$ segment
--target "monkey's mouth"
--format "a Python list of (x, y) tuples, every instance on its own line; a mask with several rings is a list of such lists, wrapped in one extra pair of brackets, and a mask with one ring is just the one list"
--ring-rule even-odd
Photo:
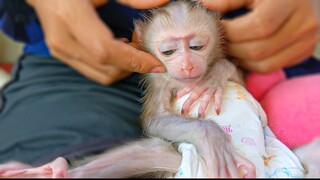
[(190, 77), (174, 77), (174, 79), (180, 82), (185, 83), (189, 83), (194, 82), (200, 79), (202, 75), (196, 75), (198, 76)]

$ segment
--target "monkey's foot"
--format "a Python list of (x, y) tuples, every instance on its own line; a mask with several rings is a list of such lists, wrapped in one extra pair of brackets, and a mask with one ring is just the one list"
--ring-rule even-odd
[(12, 162), (0, 165), (0, 178), (62, 178), (66, 177), (67, 167), (67, 163), (65, 159), (60, 157), (58, 158), (52, 162), (42, 166), (38, 167), (32, 167), (28, 165), (17, 162)]
[(176, 97), (177, 99), (191, 92), (190, 96), (187, 99), (184, 103), (182, 107), (182, 114), (187, 115), (189, 114), (189, 110), (192, 105), (199, 99), (201, 101), (200, 105), (198, 109), (198, 117), (203, 118), (204, 118), (205, 114), (206, 111), (208, 106), (213, 99), (214, 103), (214, 111), (215, 111), (217, 115), (219, 115), (221, 111), (222, 95), (223, 91), (223, 87), (210, 87), (203, 85), (204, 86), (192, 87), (186, 87), (182, 89), (177, 92)]

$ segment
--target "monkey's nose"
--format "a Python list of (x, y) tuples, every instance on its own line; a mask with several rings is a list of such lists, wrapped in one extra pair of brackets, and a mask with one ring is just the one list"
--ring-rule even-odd
[(194, 68), (195, 67), (191, 65), (187, 65), (185, 63), (182, 67), (182, 70), (185, 71), (191, 72)]

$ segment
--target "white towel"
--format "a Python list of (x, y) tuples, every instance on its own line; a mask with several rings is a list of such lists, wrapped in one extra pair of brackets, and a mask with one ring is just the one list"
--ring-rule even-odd
[[(205, 118), (212, 119), (223, 128), (226, 132), (230, 134), (232, 138), (232, 142), (238, 153), (255, 164), (257, 177), (276, 178), (280, 177), (283, 178), (297, 178), (304, 177), (305, 172), (299, 160), (294, 153), (277, 139), (267, 125), (267, 118), (265, 113), (259, 104), (245, 88), (238, 84), (230, 81), (224, 90), (220, 116), (216, 114), (213, 107), (213, 102), (208, 106)], [(175, 178), (197, 177), (201, 178), (206, 177), (206, 166), (203, 159), (198, 154), (193, 144), (183, 143), (179, 147), (179, 151), (183, 156), (180, 168)], [(178, 99), (175, 105), (175, 110), (180, 113), (182, 106), (189, 94)], [(200, 100), (191, 105), (190, 116), (197, 117)]]

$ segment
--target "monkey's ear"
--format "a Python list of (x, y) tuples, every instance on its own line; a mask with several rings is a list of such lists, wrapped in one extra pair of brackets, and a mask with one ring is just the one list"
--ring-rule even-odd
[(139, 42), (141, 43), (142, 41), (142, 30), (144, 26), (144, 24), (143, 26), (144, 22), (140, 20), (136, 20), (135, 22), (134, 20), (134, 26), (135, 30), (134, 30), (137, 36)]

